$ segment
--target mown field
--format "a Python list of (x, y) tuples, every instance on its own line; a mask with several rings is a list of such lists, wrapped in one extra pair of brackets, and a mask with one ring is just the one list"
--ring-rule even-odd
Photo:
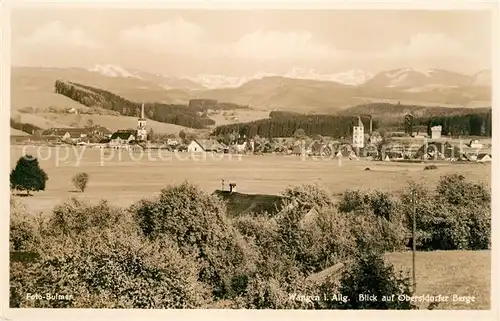
[[(137, 125), (137, 117), (127, 116), (99, 115), (80, 114), (82, 115), (68, 114), (40, 113), (38, 116), (60, 123), (64, 124), (69, 126), (76, 123), (81, 127), (83, 127), (89, 119), (95, 124), (102, 126), (113, 132), (122, 129), (135, 129)], [(177, 134), (182, 130), (187, 132), (194, 131), (194, 129), (168, 123), (164, 123), (151, 120), (147, 120), (148, 128), (152, 129), (154, 133)]]
[[(430, 252), (416, 252), (416, 268), (417, 290), (416, 296), (425, 295), (430, 295), (434, 296), (441, 295), (450, 297), (449, 301), (439, 304), (435, 309), (490, 309), (491, 295), (491, 251), (434, 251)], [(408, 252), (400, 253), (388, 253), (386, 256), (387, 261), (394, 265), (396, 271), (402, 270), (411, 274), (412, 262), (412, 253)], [(453, 295), (464, 298), (472, 296), (474, 301), (465, 301), (457, 300), (453, 301)], [(427, 308), (430, 303), (419, 303), (418, 306), (423, 309)]]
[[(10, 153), (11, 169), (23, 153), (30, 153), (38, 157), (42, 168), (46, 171), (49, 177), (45, 191), (22, 199), (29, 209), (35, 211), (45, 211), (71, 197), (78, 196), (94, 201), (106, 198), (110, 203), (126, 206), (140, 199), (154, 195), (167, 185), (180, 183), (186, 180), (197, 185), (203, 190), (210, 193), (221, 188), (221, 181), (236, 183), (238, 192), (253, 194), (279, 194), (286, 186), (308, 183), (318, 183), (330, 189), (336, 196), (348, 189), (379, 189), (398, 193), (408, 181), (412, 180), (423, 183), (430, 188), (434, 188), (442, 174), (459, 173), (471, 180), (482, 181), (490, 187), (491, 168), (490, 164), (460, 164), (440, 163), (437, 170), (423, 171), (425, 164), (392, 163), (343, 159), (340, 163), (337, 159), (325, 158), (303, 158), (299, 156), (284, 156), (272, 155), (256, 156), (214, 155), (210, 154), (193, 156), (187, 153), (173, 153), (153, 151), (149, 154), (131, 153), (127, 151), (74, 148), (60, 148), (11, 146)], [(83, 194), (75, 192), (71, 179), (78, 172), (87, 172), (90, 176), (87, 189)]]

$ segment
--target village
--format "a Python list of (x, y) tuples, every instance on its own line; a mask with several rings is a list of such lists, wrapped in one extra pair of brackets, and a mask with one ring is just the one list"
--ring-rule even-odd
[(491, 144), (483, 143), (476, 139), (453, 139), (442, 135), (442, 126), (432, 126), (430, 138), (426, 133), (419, 133), (410, 137), (398, 135), (398, 133), (386, 133), (384, 137), (377, 131), (373, 131), (371, 119), (367, 132), (360, 118), (358, 124), (352, 128), (352, 137), (345, 139), (336, 139), (324, 136), (312, 137), (307, 137), (302, 129), (298, 129), (294, 137), (276, 138), (245, 137), (235, 133), (227, 137), (197, 137), (191, 133), (188, 137), (182, 134), (153, 137), (147, 132), (147, 120), (144, 115), (144, 105), (138, 119), (136, 129), (122, 129), (112, 132), (106, 128), (96, 124), (82, 128), (51, 128), (44, 130), (40, 135), (18, 136), (11, 136), (11, 144), (26, 145), (42, 145), (53, 146), (70, 145), (91, 148), (127, 149), (132, 151), (160, 149), (173, 152), (243, 154), (261, 155), (265, 154), (294, 155), (305, 157), (347, 158), (352, 159), (368, 158), (372, 160), (389, 161), (412, 161), (419, 160), (491, 162)]

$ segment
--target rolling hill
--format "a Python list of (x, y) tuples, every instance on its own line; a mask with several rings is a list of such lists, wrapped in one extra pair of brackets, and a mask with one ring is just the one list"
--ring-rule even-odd
[(413, 87), (434, 86), (441, 86), (446, 87), (450, 86), (454, 87), (467, 86), (471, 84), (471, 76), (449, 71), (437, 69), (425, 70), (417, 70), (409, 68), (400, 68), (379, 73), (362, 85), (364, 87), (374, 87), (378, 88), (389, 87), (405, 87), (409, 88)]
[(459, 107), (486, 107), (491, 105), (491, 72), (483, 71), (471, 76), (438, 69), (423, 71), (405, 68), (381, 72), (372, 78), (362, 74), (369, 80), (360, 85), (348, 85), (329, 80), (299, 79), (280, 76), (270, 76), (251, 80), (238, 87), (211, 89), (203, 89), (203, 86), (189, 79), (178, 79), (136, 71), (124, 71), (112, 66), (100, 66), (90, 70), (75, 68), (50, 68), (12, 67), (12, 109), (19, 109), (27, 106), (40, 107), (55, 106), (59, 108), (80, 107), (78, 103), (54, 93), (54, 82), (59, 79), (90, 86), (111, 92), (132, 101), (141, 102), (154, 102), (168, 104), (187, 104), (190, 99), (203, 98), (245, 105), (262, 110), (283, 110), (303, 112), (333, 113), (355, 105), (378, 102), (388, 102), (419, 105)]
[(17, 129), (11, 127), (10, 130), (10, 135), (13, 136), (25, 136), (29, 135), (29, 134)]
[[(82, 128), (89, 119), (93, 121), (93, 123), (105, 127), (111, 131), (115, 131), (121, 129), (135, 129), (137, 125), (137, 117), (125, 116), (97, 115), (79, 115), (65, 114), (43, 113), (39, 116), (62, 125), (69, 126), (76, 123)], [(182, 130), (186, 132), (194, 131), (193, 129), (172, 124), (159, 122), (148, 119), (147, 124), (148, 129), (152, 129), (154, 133), (177, 134)]]

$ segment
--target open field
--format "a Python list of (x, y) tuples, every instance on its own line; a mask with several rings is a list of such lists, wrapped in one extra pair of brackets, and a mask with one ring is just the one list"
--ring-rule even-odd
[[(269, 111), (261, 110), (256, 110), (251, 109), (247, 110), (237, 110), (219, 111), (215, 113), (208, 116), (215, 121), (217, 126), (238, 123), (244, 123), (269, 118)], [(226, 116), (222, 114), (225, 112)], [(231, 118), (235, 117), (235, 119)]]
[[(135, 129), (137, 125), (137, 117), (127, 116), (97, 115), (80, 114), (82, 115), (68, 114), (40, 113), (39, 116), (62, 124), (69, 125), (79, 122), (79, 126), (84, 126), (88, 119), (92, 119), (93, 123), (107, 128), (111, 131), (115, 131), (119, 129), (127, 129), (131, 128)], [(173, 124), (159, 122), (151, 120), (147, 120), (148, 128), (150, 128), (156, 133), (161, 133), (176, 134), (182, 130), (188, 132), (196, 130), (189, 128)]]
[(41, 114), (19, 113), (21, 112), (11, 111), (11, 118), (22, 123), (28, 123), (43, 129), (51, 128), (54, 127), (63, 128), (72, 127), (70, 126), (50, 119), (44, 118)]
[[(441, 295), (450, 297), (450, 301), (439, 304), (436, 309), (490, 309), (490, 300), (491, 256), (491, 251), (435, 251), (431, 252), (416, 252), (416, 268), (417, 290), (416, 296), (423, 295), (430, 295), (434, 296)], [(405, 252), (403, 253), (390, 253), (386, 255), (386, 259), (393, 265), (396, 271), (402, 270), (411, 272), (412, 264), (412, 252)], [(453, 303), (452, 298), (454, 294), (458, 296), (468, 297), (467, 296), (475, 297), (475, 301), (470, 303), (455, 301)], [(427, 303), (417, 304), (424, 309), (430, 304)]]
[[(279, 194), (287, 186), (308, 183), (318, 183), (332, 190), (334, 194), (338, 195), (348, 189), (358, 188), (365, 189), (379, 189), (397, 192), (402, 189), (408, 180), (414, 180), (423, 183), (430, 188), (434, 188), (440, 176), (444, 174), (459, 173), (474, 181), (482, 181), (491, 187), (491, 166), (487, 164), (461, 164), (439, 163), (437, 170), (423, 171), (424, 164), (378, 162), (363, 160), (355, 161), (320, 158), (303, 158), (299, 156), (281, 156), (273, 155), (255, 156), (217, 155), (207, 154), (197, 155), (152, 151), (151, 154), (131, 153), (127, 151), (81, 148), (60, 148), (11, 146), (11, 169), (15, 166), (17, 160), (24, 152), (39, 156), (41, 166), (47, 173), (49, 177), (45, 191), (23, 199), (28, 208), (35, 211), (45, 211), (73, 196), (83, 197), (93, 201), (105, 198), (113, 204), (127, 206), (140, 199), (151, 196), (167, 185), (180, 183), (186, 180), (196, 184), (209, 193), (221, 188), (221, 180), (237, 183), (237, 191), (242, 193), (259, 194)], [(71, 177), (79, 172), (87, 172), (90, 176), (87, 190), (82, 194), (73, 192)], [(370, 167), (371, 171), (365, 171), (365, 167)], [(77, 154), (82, 156), (79, 163)]]
[(10, 135), (13, 136), (25, 136), (29, 135), (29, 134), (17, 129), (11, 127), (10, 130)]
[(12, 101), (11, 106), (11, 110), (17, 110), (28, 107), (32, 107), (34, 110), (43, 109), (50, 107), (63, 110), (70, 108), (87, 108), (87, 107), (65, 96), (53, 92), (53, 89), (44, 91), (34, 86), (31, 88), (26, 87), (21, 89), (15, 89), (11, 91), (11, 97)]

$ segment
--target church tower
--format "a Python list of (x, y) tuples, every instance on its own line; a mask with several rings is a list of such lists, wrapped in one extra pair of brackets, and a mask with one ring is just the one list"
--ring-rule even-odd
[(146, 120), (144, 114), (144, 104), (142, 104), (141, 109), (141, 114), (137, 124), (137, 135), (136, 140), (141, 141), (146, 141), (147, 139)]

